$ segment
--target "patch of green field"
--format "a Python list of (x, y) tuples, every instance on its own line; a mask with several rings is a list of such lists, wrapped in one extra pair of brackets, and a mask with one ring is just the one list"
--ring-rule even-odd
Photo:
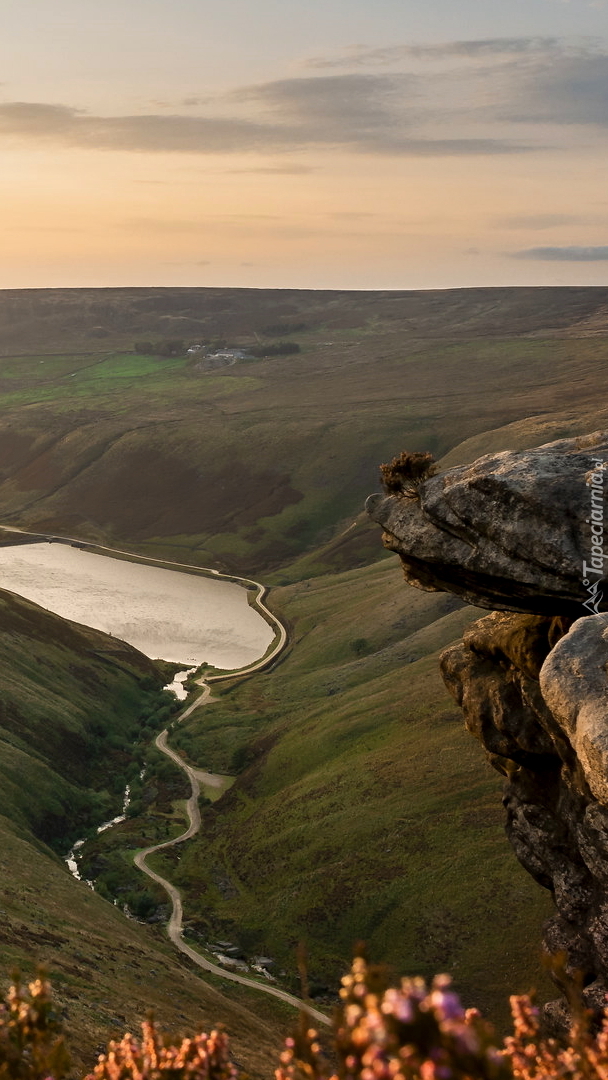
[(172, 376), (178, 371), (184, 370), (187, 362), (182, 358), (163, 358), (143, 355), (123, 354), (118, 353), (103, 358), (96, 363), (78, 371), (76, 375), (79, 384), (84, 379), (92, 383), (108, 381), (134, 380), (142, 378), (163, 380)]

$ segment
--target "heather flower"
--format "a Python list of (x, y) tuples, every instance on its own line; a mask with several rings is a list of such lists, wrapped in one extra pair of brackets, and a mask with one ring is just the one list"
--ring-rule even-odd
[[(608, 1080), (608, 1011), (597, 1033), (591, 1030), (588, 1016), (580, 1008), (566, 1044), (541, 1037), (538, 1010), (526, 996), (511, 998), (514, 1032), (498, 1046), (491, 1028), (474, 1008), (464, 1010), (446, 975), (437, 976), (430, 989), (419, 979), (403, 979), (399, 988), (387, 986), (384, 972), (359, 958), (342, 982), (341, 1007), (335, 1020), (335, 1068), (330, 1069), (317, 1032), (303, 1013), (295, 1034), (287, 1039), (275, 1073), (276, 1080)], [(153, 1023), (144, 1023), (141, 1040), (128, 1033), (120, 1041), (112, 1042), (87, 1080), (239, 1080), (239, 1073), (231, 1061), (227, 1035), (219, 1028), (172, 1045), (163, 1041)], [(17, 980), (0, 1006), (0, 1080), (59, 1080), (66, 1072), (67, 1060), (58, 1030), (48, 983), (43, 978), (33, 981), (25, 991)]]

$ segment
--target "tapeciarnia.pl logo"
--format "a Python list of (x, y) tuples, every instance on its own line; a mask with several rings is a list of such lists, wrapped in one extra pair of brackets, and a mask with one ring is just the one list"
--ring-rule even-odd
[(599, 614), (599, 607), (603, 598), (603, 592), (599, 587), (604, 575), (604, 561), (607, 557), (604, 553), (603, 547), (604, 537), (604, 474), (605, 464), (600, 458), (592, 458), (594, 469), (587, 484), (590, 491), (590, 517), (584, 520), (591, 526), (590, 562), (583, 560), (583, 583), (589, 595), (582, 605), (590, 612)]

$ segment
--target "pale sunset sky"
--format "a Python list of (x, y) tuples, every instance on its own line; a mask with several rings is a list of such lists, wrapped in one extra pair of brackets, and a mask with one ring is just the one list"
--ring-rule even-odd
[(0, 85), (0, 288), (177, 285), (360, 289), (417, 289), (496, 285), (608, 285), (608, 2), (602, 0), (88, 0), (0, 0), (2, 19)]

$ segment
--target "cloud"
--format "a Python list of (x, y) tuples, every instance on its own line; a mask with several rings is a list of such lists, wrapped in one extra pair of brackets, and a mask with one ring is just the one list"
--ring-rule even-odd
[(45, 137), (49, 135), (54, 138), (67, 134), (84, 114), (81, 110), (62, 105), (51, 105), (42, 103), (20, 102), (8, 102), (0, 105), (0, 131), (10, 134), (17, 134), (24, 137)]
[(307, 140), (338, 145), (342, 144), (359, 145), (363, 142), (369, 148), (375, 143), (400, 136), (411, 128), (412, 118), (413, 78), (401, 76), (347, 74), (327, 76), (284, 79), (242, 88), (232, 94), (233, 101), (246, 104), (252, 103), (280, 119)]
[[(112, 151), (206, 155), (250, 153), (280, 155), (327, 148), (354, 153), (405, 156), (455, 156), (496, 155), (540, 151), (555, 143), (555, 131), (542, 131), (541, 124), (559, 125), (566, 131), (579, 123), (604, 128), (608, 121), (608, 53), (590, 38), (570, 44), (554, 37), (509, 37), (447, 42), (439, 45), (394, 45), (381, 50), (356, 45), (347, 56), (331, 61), (317, 59), (316, 65), (409, 63), (409, 71), (344, 71), (281, 79), (238, 88), (213, 99), (192, 95), (170, 112), (155, 108), (132, 115), (99, 116), (75, 106), (37, 102), (0, 103), (0, 139), (48, 142), (67, 147)], [(305, 163), (276, 162), (250, 170), (263, 174), (304, 175), (313, 168)]]
[(333, 57), (312, 57), (306, 61), (307, 66), (315, 69), (372, 66), (394, 66), (404, 61), (419, 60), (442, 60), (447, 58), (474, 59), (489, 57), (508, 57), (560, 50), (562, 46), (559, 38), (542, 36), (534, 37), (494, 38), (455, 41), (429, 45), (402, 44), (380, 48), (372, 48), (362, 45), (354, 45), (340, 55)]
[(375, 78), (396, 79), (398, 75), (360, 73), (362, 68), (389, 67), (400, 70), (402, 79), (410, 78), (420, 109), (434, 109), (437, 117), (441, 101), (447, 116), (452, 116), (459, 126), (467, 122), (504, 125), (505, 135), (513, 124), (593, 125), (603, 127), (608, 124), (608, 55), (605, 41), (599, 38), (583, 37), (572, 39), (544, 36), (523, 36), (453, 41), (430, 45), (400, 44), (378, 49), (357, 44), (336, 57), (315, 57), (307, 63), (317, 69), (356, 69), (353, 78)]
[(504, 154), (526, 149), (507, 139), (424, 135), (414, 130), (425, 118), (415, 99), (414, 80), (403, 76), (339, 75), (311, 78), (294, 78), (241, 88), (228, 96), (232, 106), (256, 107), (256, 115), (264, 115), (262, 121), (245, 117), (162, 115), (97, 116), (71, 106), (21, 102), (0, 104), (0, 135), (22, 139), (51, 141), (68, 147), (147, 153), (186, 153), (201, 154), (259, 152), (286, 152), (305, 148), (333, 147), (355, 152), (423, 156), (435, 155)]
[(198, 232), (208, 232), (209, 224), (206, 220), (189, 219), (166, 219), (159, 217), (150, 217), (142, 216), (126, 218), (116, 223), (116, 228), (145, 233), (159, 232), (192, 234)]
[(608, 55), (604, 52), (577, 55), (564, 54), (551, 60), (547, 58), (519, 82), (513, 89), (511, 100), (499, 113), (500, 117), (509, 121), (542, 123), (608, 125)]
[(359, 152), (422, 156), (445, 155), (505, 154), (528, 149), (510, 140), (472, 134), (454, 137), (445, 133), (438, 137), (425, 130), (426, 122), (436, 114), (424, 100), (425, 82), (415, 75), (391, 74), (352, 74), (292, 78), (240, 88), (231, 95), (231, 100), (266, 110), (286, 124), (308, 145), (330, 145)]
[(4, 226), (2, 232), (32, 233), (38, 234), (42, 233), (77, 234), (82, 234), (88, 231), (86, 229), (72, 226), (20, 225)]
[(293, 163), (281, 165), (265, 166), (240, 169), (225, 170), (232, 175), (246, 173), (244, 174), (293, 175), (303, 175), (318, 171), (316, 166)]
[(150, 114), (106, 117), (93, 115), (69, 106), (34, 103), (13, 102), (0, 105), (0, 134), (25, 138), (47, 139), (73, 147), (150, 152), (218, 153), (290, 148), (299, 144), (290, 129), (283, 125), (258, 123), (249, 119)]
[(493, 224), (499, 228), (519, 230), (521, 229), (542, 230), (573, 224), (582, 223), (584, 219), (581, 215), (550, 213), (536, 213), (538, 214), (508, 215), (495, 218)]
[(587, 247), (579, 246), (553, 247), (538, 247), (526, 249), (516, 252), (508, 253), (512, 258), (546, 261), (562, 261), (585, 262), (608, 261), (608, 245)]

